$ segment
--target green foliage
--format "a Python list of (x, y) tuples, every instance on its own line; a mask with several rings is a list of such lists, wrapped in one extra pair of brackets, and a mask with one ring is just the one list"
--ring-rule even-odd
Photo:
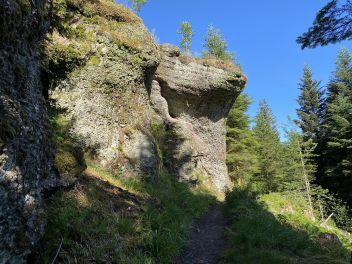
[[(94, 1), (72, 0), (54, 0), (52, 17), (51, 30), (42, 46), (41, 53), (41, 66), (43, 74), (48, 80), (47, 89), (51, 86), (55, 86), (56, 82), (66, 78), (69, 74), (78, 72), (80, 68), (88, 63), (88, 65), (95, 66), (101, 62), (100, 59), (104, 52), (110, 52), (110, 56), (125, 59), (125, 54), (132, 50), (134, 55), (131, 59), (135, 65), (145, 63), (144, 58), (139, 54), (144, 54), (155, 48), (155, 43), (152, 37), (145, 29), (142, 25), (140, 18), (125, 6), (109, 0)], [(104, 38), (104, 47), (97, 48), (93, 48), (97, 42), (101, 43)]]
[(309, 66), (305, 65), (303, 73), (299, 87), (300, 93), (299, 97), (297, 101), (299, 105), (297, 112), (298, 118), (297, 123), (303, 133), (304, 141), (312, 140), (316, 144), (318, 140), (318, 135), (320, 127), (322, 115), (323, 96), (323, 92), (320, 88), (320, 82), (313, 79), (312, 71)]
[(219, 30), (210, 25), (208, 28), (207, 34), (205, 38), (205, 41), (203, 45), (206, 49), (203, 54), (204, 59), (205, 58), (210, 57), (214, 57), (218, 59), (225, 60), (233, 61), (235, 59), (234, 54), (228, 51), (227, 50), (227, 44), (225, 40), (222, 37)]
[(227, 153), (226, 160), (230, 177), (236, 184), (240, 186), (248, 184), (250, 176), (256, 171), (257, 165), (257, 156), (255, 152), (255, 149), (258, 144), (254, 137), (253, 132), (249, 129), (250, 122), (249, 117), (246, 113), (251, 102), (249, 97), (243, 93), (237, 99), (228, 116), (227, 123), (227, 135), (226, 139), (227, 147)]
[(189, 22), (183, 21), (185, 22), (182, 22), (179, 29), (177, 33), (180, 35), (181, 35), (181, 42), (180, 44), (182, 52), (190, 55), (192, 51), (191, 50), (192, 38), (194, 37), (195, 33), (193, 32), (191, 24)]
[[(201, 187), (190, 187), (185, 183), (178, 182), (176, 177), (162, 168), (157, 181), (147, 182), (136, 177), (126, 178), (121, 170), (118, 174), (113, 174), (96, 165), (96, 162), (91, 160), (86, 156), (88, 168), (72, 187), (59, 190), (46, 202), (47, 229), (44, 237), (35, 251), (39, 263), (50, 263), (55, 255), (62, 239), (63, 243), (56, 262), (63, 263), (158, 263), (171, 263), (188, 241), (193, 219), (205, 213), (216, 198), (205, 189)], [(57, 158), (67, 164), (63, 167), (58, 167), (60, 173), (65, 173), (70, 164), (75, 153), (69, 152), (77, 147), (75, 139), (69, 136), (70, 122), (54, 109), (49, 109), (51, 118), (55, 133), (55, 142), (58, 149)], [(160, 123), (151, 125), (152, 135), (157, 145), (163, 143), (165, 135), (165, 128)]]
[(88, 170), (74, 188), (68, 191), (62, 190), (53, 196), (47, 204), (48, 226), (45, 236), (40, 247), (46, 264), (53, 258), (62, 237), (63, 246), (58, 259), (59, 263), (68, 263), (76, 260), (80, 263), (171, 263), (188, 240), (193, 218), (202, 215), (214, 200), (208, 193), (200, 189), (190, 190), (186, 184), (177, 182), (174, 177), (165, 172), (161, 172), (159, 183), (151, 185), (137, 179), (125, 179), (120, 176), (111, 174), (89, 162)]
[(333, 212), (332, 218), (338, 227), (349, 232), (352, 232), (352, 219), (350, 210), (347, 204), (340, 199), (330, 193), (329, 190), (325, 189), (318, 185), (314, 185), (313, 188), (313, 193), (312, 193), (314, 201), (315, 211), (316, 217), (320, 217), (320, 221), (327, 219)]
[[(236, 189), (227, 196), (226, 203), (226, 213), (231, 220), (231, 224), (226, 234), (226, 247), (223, 253), (222, 263), (323, 263), (348, 263), (352, 247), (351, 238), (346, 234), (335, 228), (326, 229), (320, 226), (319, 223), (313, 222), (306, 214), (307, 207), (305, 201), (299, 196), (281, 193), (273, 193), (257, 197), (247, 189)], [(343, 245), (337, 242), (323, 240), (324, 234), (333, 234), (339, 238)]]
[(294, 130), (291, 130), (286, 132), (287, 139), (284, 145), (282, 156), (283, 174), (284, 176), (282, 182), (280, 182), (280, 190), (302, 192), (305, 188), (304, 177), (302, 169), (301, 159), (299, 150), (301, 149), (300, 142), (302, 142), (302, 135)]
[(61, 114), (59, 110), (53, 107), (49, 106), (48, 109), (51, 123), (54, 129), (53, 139), (55, 144), (56, 150), (55, 161), (55, 165), (62, 178), (68, 181), (73, 179), (79, 176), (85, 170), (86, 166), (83, 156), (84, 155), (78, 139), (71, 136), (70, 131), (71, 124), (69, 119)]
[(350, 189), (352, 185), (352, 95), (352, 58), (348, 50), (342, 49), (339, 53), (336, 64), (336, 69), (332, 78), (328, 86), (328, 94), (326, 99), (325, 112), (323, 121), (320, 145), (321, 156), (320, 161), (319, 180), (332, 191), (340, 195), (340, 197), (352, 204), (352, 197)]
[(259, 110), (256, 117), (254, 131), (254, 135), (256, 140), (259, 144), (256, 150), (258, 155), (259, 165), (259, 171), (255, 175), (254, 181), (258, 183), (258, 191), (263, 192), (275, 191), (278, 189), (282, 176), (281, 156), (282, 150), (282, 146), (279, 138), (279, 134), (276, 125), (276, 121), (270, 108), (266, 102), (262, 101), (259, 106)]
[(351, 20), (352, 20), (351, 13), (352, 3), (348, 0), (343, 4), (338, 4), (341, 2), (337, 0), (331, 0), (319, 11), (314, 21), (312, 26), (303, 34), (297, 38), (297, 43), (301, 45), (302, 49), (307, 47), (314, 48), (320, 45), (323, 46), (331, 43), (335, 43), (343, 40), (350, 39), (352, 35), (352, 31)]

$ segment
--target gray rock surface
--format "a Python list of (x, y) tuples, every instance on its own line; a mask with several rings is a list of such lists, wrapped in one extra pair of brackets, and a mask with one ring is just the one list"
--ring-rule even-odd
[(190, 181), (208, 181), (211, 186), (215, 186), (219, 191), (223, 192), (231, 186), (225, 161), (226, 157), (226, 144), (225, 140), (226, 132), (225, 124), (227, 115), (235, 100), (244, 87), (246, 79), (241, 70), (233, 65), (225, 69), (219, 68), (216, 61), (212, 61), (213, 66), (208, 65), (205, 60), (196, 60), (189, 58), (185, 63), (185, 58), (181, 57), (178, 48), (168, 45), (163, 45), (161, 62), (156, 72), (152, 86), (151, 97), (151, 102), (157, 113), (159, 113), (178, 139), (177, 146), (171, 146), (171, 160), (167, 161), (171, 168), (175, 172), (183, 179)]
[[(135, 173), (141, 176), (153, 176), (158, 169), (159, 163), (155, 146), (149, 132), (150, 122), (150, 109), (148, 97), (152, 77), (159, 62), (159, 51), (155, 41), (136, 15), (120, 6), (116, 5), (118, 15), (120, 7), (124, 12), (126, 22), (115, 21), (100, 15), (100, 20), (92, 19), (81, 11), (78, 15), (75, 9), (65, 11), (72, 13), (73, 20), (65, 21), (74, 29), (79, 27), (84, 29), (84, 33), (87, 38), (76, 38), (69, 35), (60, 34), (56, 29), (49, 36), (45, 51), (50, 60), (49, 65), (53, 65), (58, 59), (53, 51), (60, 49), (69, 53), (72, 47), (82, 50), (79, 60), (84, 61), (79, 63), (62, 78), (53, 83), (53, 88), (50, 92), (50, 99), (56, 108), (63, 110), (65, 117), (71, 121), (70, 133), (76, 137), (84, 149), (92, 155), (92, 159), (108, 169), (115, 168), (127, 175)], [(68, 53), (67, 57), (77, 55)]]
[(56, 185), (56, 176), (53, 165), (54, 151), (50, 139), (50, 128), (48, 124), (40, 82), (39, 63), (38, 53), (40, 40), (47, 28), (48, 1), (41, 0), (29, 1), (1, 0), (0, 5), (0, 153), (0, 263), (12, 263), (17, 264), (25, 262), (26, 256), (29, 252), (29, 248), (35, 243), (43, 232), (44, 226), (42, 206), (42, 193), (45, 188), (50, 188)]

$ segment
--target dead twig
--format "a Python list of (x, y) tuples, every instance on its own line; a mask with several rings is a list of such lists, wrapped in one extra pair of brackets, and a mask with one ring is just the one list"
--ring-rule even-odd
[(62, 238), (58, 249), (54, 258), (51, 263), (52, 264), (54, 264), (58, 256), (62, 246), (63, 242), (63, 238)]

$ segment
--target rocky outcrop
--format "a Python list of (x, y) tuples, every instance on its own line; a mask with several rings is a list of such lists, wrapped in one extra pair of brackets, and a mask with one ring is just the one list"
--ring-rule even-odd
[[(231, 186), (225, 162), (225, 119), (235, 99), (245, 85), (246, 79), (239, 68), (230, 63), (214, 60), (198, 60), (181, 56), (178, 49), (169, 45), (157, 46), (153, 38), (138, 18), (122, 6), (106, 1), (97, 2), (94, 10), (87, 4), (78, 5), (72, 8), (72, 0), (68, 0), (64, 11), (56, 13), (66, 14), (50, 35), (44, 49), (46, 73), (57, 72), (61, 68), (62, 76), (51, 83), (50, 98), (57, 109), (61, 109), (71, 125), (70, 132), (84, 149), (91, 154), (91, 159), (110, 169), (117, 169), (120, 174), (150, 178), (157, 177), (162, 163), (174, 174), (182, 180), (198, 183), (202, 181), (222, 192)], [(98, 16), (91, 17), (92, 9), (99, 13)], [(99, 12), (109, 7), (110, 13)]]
[(223, 193), (231, 184), (227, 171), (226, 162), (226, 144), (225, 140), (226, 132), (225, 124), (227, 115), (235, 100), (244, 87), (246, 78), (238, 67), (231, 64), (227, 65), (223, 62), (214, 60), (197, 60), (181, 56), (178, 48), (165, 44), (162, 48), (162, 59), (155, 75), (150, 96), (153, 107), (172, 132), (173, 137), (171, 145), (166, 143), (167, 151), (171, 154), (166, 162), (169, 168), (183, 179), (190, 181), (207, 181)]
[(19, 0), (0, 1), (0, 138), (0, 263), (23, 263), (30, 248), (38, 239), (43, 232), (44, 224), (41, 205), (43, 189), (51, 187), (56, 184), (53, 162), (54, 156), (54, 150), (50, 140), (51, 136), (41, 91), (39, 64), (39, 43), (48, 25), (47, 17), (49, 8), (48, 1), (42, 0), (31, 1)]
[[(44, 71), (51, 81), (50, 98), (52, 104), (70, 124), (69, 132), (89, 155), (92, 160), (107, 168), (116, 170), (126, 175), (135, 173), (139, 175), (148, 176), (156, 175), (159, 167), (159, 162), (155, 146), (149, 132), (150, 122), (150, 111), (148, 96), (153, 75), (159, 63), (159, 56), (158, 47), (153, 38), (138, 17), (124, 6), (103, 0), (90, 3), (84, 2), (80, 4), (73, 1), (66, 1), (65, 7), (53, 5), (57, 14), (64, 14), (55, 25), (44, 46), (43, 57)], [(53, 76), (53, 72), (60, 72), (61, 76)]]

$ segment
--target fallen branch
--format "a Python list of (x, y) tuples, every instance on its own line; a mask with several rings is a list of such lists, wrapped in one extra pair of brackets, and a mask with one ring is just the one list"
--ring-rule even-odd
[(54, 264), (58, 256), (62, 246), (63, 242), (63, 238), (62, 237), (61, 242), (55, 256), (51, 263), (52, 264)]
[(335, 213), (331, 213), (327, 219), (321, 224), (321, 226), (326, 225), (326, 224), (334, 214)]

